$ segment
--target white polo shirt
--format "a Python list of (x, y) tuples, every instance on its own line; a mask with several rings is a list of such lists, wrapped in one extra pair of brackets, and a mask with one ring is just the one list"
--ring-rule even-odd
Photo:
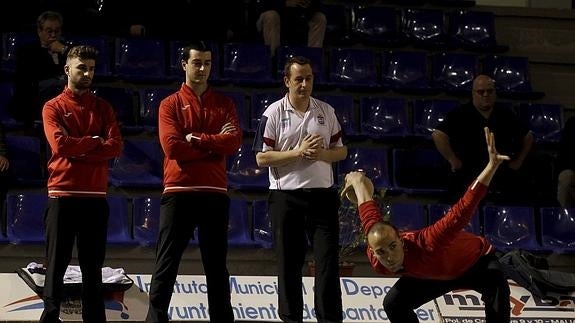
[[(290, 103), (286, 94), (283, 98), (273, 103), (263, 112), (259, 128), (254, 143), (254, 151), (285, 151), (297, 148), (301, 143), (307, 134), (320, 134), (324, 139), (323, 147), (328, 148), (339, 147), (343, 146), (341, 135), (342, 135), (341, 127), (336, 117), (334, 108), (327, 103), (314, 98), (310, 98), (310, 105), (303, 118), (299, 115)], [(281, 167), (270, 167), (269, 175), (270, 189), (279, 190), (291, 190), (303, 188), (328, 188), (334, 184), (333, 172), (331, 162), (309, 160), (302, 158), (297, 161)]]

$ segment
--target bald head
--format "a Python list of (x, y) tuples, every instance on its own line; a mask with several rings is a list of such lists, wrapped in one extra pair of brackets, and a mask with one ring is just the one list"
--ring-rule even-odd
[(484, 117), (488, 118), (492, 111), (495, 103), (496, 97), (495, 88), (495, 84), (494, 80), (490, 77), (486, 75), (481, 74), (474, 78), (472, 95), (474, 108), (475, 107)]

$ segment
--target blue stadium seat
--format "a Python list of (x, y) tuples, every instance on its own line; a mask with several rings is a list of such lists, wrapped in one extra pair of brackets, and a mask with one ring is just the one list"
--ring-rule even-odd
[(523, 103), (518, 104), (518, 115), (529, 128), (532, 132), (535, 139), (536, 143), (558, 143), (560, 138), (563, 122), (562, 106), (560, 104), (530, 103)]
[[(429, 223), (430, 225), (434, 223), (445, 215), (452, 206), (448, 204), (437, 203), (435, 204), (429, 204), (428, 209)], [(466, 226), (464, 230), (473, 233), (477, 235), (481, 235), (481, 224), (480, 213), (477, 209), (472, 216), (470, 223)]]
[(508, 46), (498, 44), (496, 35), (495, 22), (495, 16), (493, 12), (489, 11), (464, 10), (455, 10), (449, 13), (449, 34), (455, 44), (463, 49), (472, 51), (492, 53), (501, 53), (509, 50)]
[(339, 233), (339, 241), (340, 251), (345, 252), (342, 248), (352, 248), (365, 247), (366, 241), (360, 240), (366, 237), (362, 235), (361, 222), (357, 212), (357, 206), (352, 204), (348, 199), (344, 199), (341, 204), (338, 211), (340, 232)]
[(139, 123), (145, 131), (152, 133), (157, 133), (158, 129), (158, 117), (160, 102), (169, 95), (175, 92), (177, 89), (162, 87), (148, 87), (138, 89), (139, 103), (140, 104), (139, 111), (139, 115), (140, 119)]
[(356, 147), (348, 147), (348, 156), (346, 159), (339, 161), (337, 166), (338, 178), (338, 183), (343, 183), (345, 174), (352, 171), (363, 170), (372, 181), (375, 188), (379, 189), (384, 188), (391, 188), (390, 173), (388, 165), (388, 158), (387, 151), (382, 148)]
[(399, 12), (396, 8), (391, 6), (361, 5), (357, 5), (352, 8), (352, 25), (351, 29), (353, 37), (366, 45), (372, 46), (395, 47), (404, 46), (407, 42), (400, 30), (400, 17)]
[(283, 82), (285, 64), (288, 59), (294, 56), (303, 56), (311, 60), (314, 76), (314, 85), (320, 86), (325, 85), (327, 77), (324, 68), (325, 64), (324, 55), (324, 49), (320, 48), (303, 46), (280, 46), (277, 50), (276, 55), (277, 65), (276, 63), (275, 79), (278, 81)]
[(123, 80), (133, 82), (164, 82), (168, 81), (167, 74), (166, 50), (164, 41), (144, 38), (115, 38), (114, 72), (117, 77)]
[(374, 50), (367, 48), (331, 48), (329, 55), (329, 60), (328, 64), (329, 68), (329, 78), (328, 85), (338, 87), (345, 89), (374, 90), (381, 88), (377, 73), (378, 61)]
[(458, 100), (450, 99), (416, 99), (411, 102), (413, 102), (412, 116), (413, 114), (413, 135), (423, 137), (426, 139), (431, 139), (431, 135), (438, 123), (445, 119), (448, 113), (459, 106), (460, 104)]
[(315, 97), (331, 105), (334, 109), (344, 133), (344, 137), (355, 137), (359, 135), (358, 123), (358, 119), (355, 112), (354, 105), (354, 101), (353, 96), (349, 95), (326, 94), (320, 95), (315, 96)]
[(107, 200), (110, 210), (108, 222), (107, 241), (108, 244), (123, 244), (128, 245), (136, 242), (132, 237), (132, 231), (129, 216), (129, 204), (127, 198), (123, 196), (112, 195), (108, 195)]
[(325, 14), (327, 21), (324, 44), (331, 44), (335, 46), (350, 46), (354, 41), (351, 35), (351, 9), (348, 5), (341, 3), (322, 3), (321, 7), (321, 11)]
[(468, 97), (472, 90), (473, 81), (478, 73), (479, 61), (479, 56), (473, 53), (451, 52), (443, 52), (432, 55), (432, 74), (431, 79), (434, 86), (449, 95)]
[(271, 53), (270, 48), (262, 43), (224, 43), (222, 57), (223, 57), (222, 76), (222, 80), (236, 84), (253, 85), (267, 86), (276, 85), (277, 83), (273, 77)]
[(254, 229), (254, 240), (263, 248), (269, 249), (273, 247), (274, 241), (273, 231), (272, 227), (271, 218), (267, 211), (267, 200), (255, 200), (253, 203)]
[(109, 180), (111, 185), (116, 187), (147, 188), (162, 188), (163, 160), (163, 152), (157, 139), (155, 138), (130, 138), (128, 137), (124, 139), (124, 148), (120, 157), (116, 158), (112, 163), (109, 174)]
[(410, 135), (411, 131), (408, 116), (406, 99), (402, 97), (389, 97), (362, 97), (360, 101), (360, 133), (374, 139), (381, 139), (399, 137), (404, 137)]
[(256, 241), (252, 239), (252, 233), (253, 229), (252, 226), (253, 217), (250, 211), (252, 210), (249, 206), (247, 200), (231, 199), (229, 213), (228, 236), (228, 243), (230, 247), (254, 247), (258, 245)]
[(524, 249), (534, 251), (542, 249), (536, 238), (537, 234), (533, 207), (524, 206), (497, 206), (489, 205), (483, 207), (484, 231), (484, 235), (493, 245), (497, 249), (503, 251), (514, 249)]
[(435, 148), (417, 148), (413, 149), (401, 148), (394, 148), (392, 153), (393, 155), (393, 182), (395, 188), (409, 194), (439, 194), (445, 192), (447, 188), (447, 180), (449, 171), (449, 165)]
[(16, 185), (30, 187), (41, 187), (45, 186), (47, 178), (46, 162), (44, 153), (42, 143), (39, 137), (26, 135), (12, 134), (6, 134), (6, 143), (7, 155), (10, 156), (10, 177), (14, 180)]
[(38, 41), (37, 37), (36, 32), (7, 32), (2, 34), (2, 56), (0, 62), (0, 71), (10, 74), (15, 73), (17, 51), (20, 46), (30, 44)]
[(229, 96), (233, 100), (236, 107), (236, 112), (240, 122), (240, 126), (244, 133), (249, 133), (251, 129), (250, 124), (250, 116), (248, 108), (246, 104), (246, 93), (239, 91), (223, 91), (222, 94)]
[(498, 96), (511, 99), (534, 100), (540, 99), (546, 95), (543, 92), (535, 91), (532, 86), (530, 74), (530, 67), (528, 57), (518, 56), (488, 55), (483, 59), (483, 72), (494, 79)]
[(112, 70), (111, 66), (113, 58), (113, 52), (109, 37), (104, 35), (79, 35), (67, 35), (65, 38), (66, 42), (71, 46), (78, 45), (87, 45), (95, 47), (98, 51), (98, 55), (95, 68), (95, 75), (99, 81), (109, 79), (112, 75)]
[(449, 39), (447, 32), (446, 18), (443, 10), (439, 9), (421, 8), (403, 8), (401, 15), (401, 30), (404, 35), (414, 47), (429, 49), (446, 49), (453, 46)]
[(157, 242), (159, 225), (160, 211), (160, 196), (140, 196), (132, 199), (133, 206), (134, 240), (143, 246), (154, 246)]
[(38, 192), (21, 192), (9, 191), (6, 198), (7, 238), (9, 242), (14, 244), (33, 243), (43, 243), (45, 240), (45, 234), (44, 219), (45, 209), (48, 199), (46, 191)]
[[(181, 64), (181, 60), (184, 48), (189, 45), (190, 41), (180, 40), (168, 40), (168, 69), (167, 73), (169, 78), (176, 81), (185, 81), (185, 74)], [(219, 44), (214, 42), (210, 42), (207, 44), (210, 48), (212, 54), (211, 71), (209, 80), (212, 85), (222, 84), (220, 68), (221, 69)]]
[(252, 150), (251, 144), (247, 143), (243, 143), (236, 155), (232, 156), (228, 159), (228, 170), (227, 170), (229, 186), (234, 189), (243, 189), (264, 190), (269, 187), (268, 172), (268, 167), (258, 167), (256, 161), (255, 154)]
[(427, 225), (427, 218), (424, 205), (419, 203), (392, 203), (391, 205), (383, 206), (382, 210), (384, 215), (389, 211), (390, 220), (398, 230), (404, 231), (405, 230), (414, 230), (421, 229)]
[(575, 235), (573, 234), (575, 231), (575, 209), (566, 209), (558, 207), (542, 207), (540, 210), (540, 217), (541, 239), (542, 247), (553, 252), (564, 253), (571, 253), (575, 252)]
[(395, 51), (388, 51), (383, 54), (381, 81), (383, 87), (395, 91), (399, 93), (420, 94), (430, 95), (439, 93), (439, 91), (432, 86), (428, 72), (428, 54), (424, 51), (412, 51), (399, 50)]
[(14, 130), (23, 129), (24, 123), (16, 120), (11, 116), (8, 110), (11, 103), (14, 92), (14, 85), (12, 82), (8, 82), (0, 81), (0, 122), (3, 126), (6, 131)]
[(267, 108), (270, 104), (282, 98), (283, 94), (278, 91), (267, 91), (263, 92), (252, 93), (251, 100), (250, 126), (248, 130), (250, 132), (254, 132), (256, 131), (263, 113)]
[(132, 89), (125, 87), (97, 86), (91, 89), (92, 93), (108, 101), (112, 106), (116, 113), (116, 117), (123, 134), (133, 134), (141, 132), (143, 129), (138, 123), (137, 113), (138, 113), (135, 102), (134, 93)]

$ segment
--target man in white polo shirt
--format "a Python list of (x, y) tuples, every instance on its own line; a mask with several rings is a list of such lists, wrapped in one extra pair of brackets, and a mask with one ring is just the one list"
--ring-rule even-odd
[(311, 96), (314, 78), (310, 60), (304, 57), (291, 57), (286, 63), (284, 70), (284, 84), (289, 91), (283, 98), (273, 103), (263, 112), (253, 145), (259, 167), (269, 167), (269, 182), (268, 210), (272, 220), (275, 248), (278, 259), (278, 303), (280, 319), (284, 322), (303, 322), (302, 272), (309, 241), (312, 247), (316, 267), (315, 282), (315, 312), (318, 322), (342, 322), (342, 303), (338, 268), (339, 264), (338, 254), (339, 232), (338, 210), (340, 203), (334, 181), (333, 163), (346, 158), (348, 149), (342, 144), (342, 130), (332, 106)]

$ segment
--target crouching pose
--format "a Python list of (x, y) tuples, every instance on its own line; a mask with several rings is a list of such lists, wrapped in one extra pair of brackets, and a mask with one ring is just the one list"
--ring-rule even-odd
[(500, 164), (509, 157), (496, 153), (494, 135), (485, 127), (485, 138), (489, 155), (489, 161), (477, 178), (471, 184), (462, 198), (450, 208), (449, 212), (434, 224), (419, 230), (407, 231), (398, 231), (392, 224), (383, 221), (377, 204), (373, 199), (373, 185), (363, 172), (349, 172), (345, 178), (345, 187), (341, 194), (357, 204), (363, 232), (367, 235), (367, 256), (374, 271), (386, 275), (396, 275), (400, 277), (384, 298), (383, 305), (390, 323), (410, 323), (419, 322), (414, 310), (426, 303), (450, 291), (461, 289), (471, 289), (480, 293), (485, 304), (485, 313), (486, 323), (508, 323), (510, 319), (510, 291), (507, 280), (501, 268), (492, 246), (486, 239), (463, 230), (468, 223), (486, 192), (487, 188)]

